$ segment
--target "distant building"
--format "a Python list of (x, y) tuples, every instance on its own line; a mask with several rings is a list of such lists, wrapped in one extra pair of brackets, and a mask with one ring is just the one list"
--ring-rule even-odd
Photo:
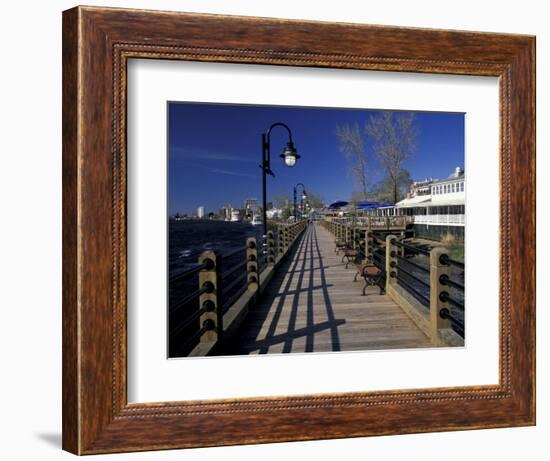
[(197, 209), (197, 217), (200, 219), (204, 218), (206, 214), (206, 210), (204, 206), (199, 206)]
[(250, 214), (257, 214), (259, 211), (259, 207), (258, 200), (254, 198), (249, 198), (244, 201), (244, 208), (246, 212), (250, 212)]
[(225, 221), (229, 221), (231, 220), (231, 216), (232, 208), (230, 204), (228, 204), (221, 208), (219, 213), (222, 220), (223, 219)]
[(409, 193), (406, 198), (399, 202), (394, 206), (380, 209), (376, 211), (386, 216), (412, 216), (414, 220), (415, 232), (419, 236), (438, 239), (443, 235), (449, 233), (460, 239), (464, 239), (465, 211), (465, 172), (461, 167), (457, 167), (446, 179), (438, 179), (428, 178), (424, 180), (413, 182)]
[(272, 207), (266, 211), (266, 215), (268, 219), (273, 219), (282, 218), (283, 214), (283, 210), (282, 209), (274, 208)]

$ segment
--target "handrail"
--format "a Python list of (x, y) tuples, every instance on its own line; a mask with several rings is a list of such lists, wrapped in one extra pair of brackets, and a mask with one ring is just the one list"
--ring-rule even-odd
[(447, 319), (452, 323), (464, 331), (464, 323), (455, 317), (450, 313), (449, 309), (445, 308), (441, 308), (439, 312), (440, 317), (444, 319)]
[(234, 303), (242, 296), (245, 291), (246, 293), (247, 287), (245, 286), (240, 290), (239, 290), (235, 293), (223, 303), (222, 308), (223, 313), (225, 314)]
[(444, 291), (440, 293), (439, 297), (442, 302), (446, 302), (458, 308), (463, 310), (464, 308), (464, 304), (459, 302), (454, 299), (445, 291)]
[(453, 265), (462, 269), (464, 269), (465, 266), (463, 261), (459, 261), (448, 257), (448, 255), (444, 254), (440, 256), (440, 259), (441, 263), (445, 265)]
[(183, 279), (189, 277), (187, 276), (193, 275), (197, 273), (204, 268), (205, 268), (205, 264), (197, 264), (189, 268), (185, 269), (184, 269), (176, 274), (169, 278), (169, 283), (172, 284), (178, 282)]
[(238, 283), (243, 281), (246, 278), (247, 274), (245, 271), (244, 273), (235, 278), (232, 282), (222, 287), (222, 293), (225, 294), (231, 291), (231, 289), (238, 285)]
[(417, 268), (418, 269), (427, 273), (429, 273), (430, 269), (408, 259), (398, 254), (397, 253), (396, 257), (398, 260)]
[(409, 291), (417, 296), (424, 301), (423, 306), (429, 309), (430, 301), (425, 295), (420, 292), (406, 281), (407, 280), (404, 280), (395, 273), (395, 271), (391, 271), (390, 276), (391, 278), (395, 278), (404, 285)]
[(202, 294), (207, 292), (211, 288), (205, 284), (185, 297), (183, 298), (174, 305), (170, 306), (169, 313), (173, 313), (193, 300), (197, 298)]
[[(428, 288), (430, 288), (430, 284), (424, 280), (416, 276), (412, 273), (402, 267), (398, 267), (398, 277), (400, 273), (404, 273), (405, 274), (422, 285)], [(397, 265), (393, 266), (392, 263), (394, 262), (390, 263), (391, 267), (393, 267), (397, 268)]]
[(375, 242), (379, 244), (381, 246), (385, 246), (386, 243), (385, 240), (381, 239), (377, 236), (373, 234), (372, 236), (374, 241)]
[(450, 279), (447, 274), (442, 274), (439, 278), (439, 282), (443, 285), (449, 286), (453, 287), (462, 291), (466, 290), (465, 289), (464, 285)]
[(246, 248), (246, 245), (237, 248), (229, 252), (225, 253), (222, 254), (222, 258), (229, 258), (241, 252), (245, 251), (247, 247)]
[(392, 240), (392, 244), (397, 245), (395, 246), (401, 247), (420, 254), (426, 255), (430, 255), (430, 251), (425, 249), (424, 249), (411, 245), (400, 242), (396, 239)]
[(245, 269), (248, 261), (245, 260), (244, 262), (240, 262), (236, 264), (231, 268), (222, 273), (221, 275), (222, 281), (236, 272), (240, 269)]
[(194, 312), (187, 318), (182, 322), (178, 324), (175, 328), (169, 330), (169, 334), (172, 335), (179, 334), (187, 328), (203, 314), (210, 311), (211, 307), (207, 304), (202, 307)]
[(385, 271), (385, 265), (384, 261), (381, 261), (375, 258), (373, 258), (373, 261), (374, 265), (383, 271)]
[(189, 349), (193, 348), (197, 342), (206, 332), (211, 331), (216, 327), (213, 321), (208, 319), (203, 322), (203, 325), (200, 330), (190, 336), (187, 341), (176, 349), (176, 355), (178, 355)]

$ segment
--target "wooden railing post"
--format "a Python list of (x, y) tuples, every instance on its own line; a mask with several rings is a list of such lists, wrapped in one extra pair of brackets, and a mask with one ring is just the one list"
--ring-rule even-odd
[(278, 226), (277, 240), (277, 244), (279, 253), (279, 258), (283, 257), (285, 252), (284, 241), (284, 225), (282, 224)]
[(386, 238), (386, 293), (390, 292), (389, 291), (390, 284), (395, 284), (397, 281), (397, 246), (392, 243), (396, 237), (395, 235), (387, 235)]
[(289, 225), (286, 230), (287, 244), (287, 251), (290, 250), (290, 249), (292, 245), (292, 225)]
[(258, 254), (258, 247), (256, 238), (252, 237), (247, 239), (246, 244), (247, 272), (248, 290), (255, 292), (258, 290), (259, 284), (259, 277)]
[(449, 309), (448, 302), (440, 300), (440, 294), (444, 291), (444, 287), (439, 280), (443, 274), (448, 276), (449, 270), (449, 266), (441, 263), (441, 256), (449, 254), (444, 247), (435, 247), (430, 252), (430, 316), (431, 338), (435, 345), (440, 345), (444, 344), (441, 335), (441, 329), (450, 328), (450, 321), (441, 317), (439, 312), (444, 308)]
[(290, 225), (287, 230), (287, 235), (288, 243), (287, 245), (289, 250), (291, 249), (293, 242), (293, 229), (292, 225)]
[(366, 230), (365, 233), (364, 245), (365, 253), (365, 260), (370, 263), (373, 263), (374, 260), (373, 257), (374, 248), (373, 247), (374, 244), (372, 232), (370, 230)]
[(222, 302), (221, 295), (222, 291), (220, 273), (221, 275), (221, 256), (215, 251), (208, 250), (201, 253), (198, 260), (199, 264), (204, 264), (206, 267), (199, 272), (199, 286), (206, 289), (199, 297), (200, 306), (206, 310), (200, 317), (200, 327), (208, 329), (200, 338), (200, 343), (215, 343), (220, 341), (222, 337), (223, 327), (223, 321)]
[(275, 242), (274, 231), (270, 230), (267, 235), (267, 243), (266, 250), (267, 254), (266, 263), (269, 264), (275, 264)]
[(285, 249), (285, 254), (288, 253), (289, 244), (289, 240), (288, 225), (285, 225), (284, 229), (283, 230), (283, 245)]

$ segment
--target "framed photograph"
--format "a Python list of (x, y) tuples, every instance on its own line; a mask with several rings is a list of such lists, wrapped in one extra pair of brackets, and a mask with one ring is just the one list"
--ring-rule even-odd
[(63, 12), (63, 449), (78, 454), (86, 454), (533, 425), (535, 414), (535, 38), (527, 36), (89, 7), (79, 7)]

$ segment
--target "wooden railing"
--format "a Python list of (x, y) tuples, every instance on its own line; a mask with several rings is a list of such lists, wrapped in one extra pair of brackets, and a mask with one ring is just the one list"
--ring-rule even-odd
[[(217, 348), (232, 337), (246, 316), (250, 307), (264, 290), (278, 266), (291, 250), (308, 225), (308, 221), (304, 220), (293, 224), (269, 223), (269, 230), (264, 242), (258, 242), (256, 238), (247, 238), (243, 246), (223, 255), (216, 251), (206, 250), (199, 255), (197, 265), (173, 276), (170, 280), (170, 289), (176, 284), (188, 282), (190, 277), (198, 277), (198, 287), (170, 304), (170, 357), (209, 355)], [(186, 341), (178, 341), (178, 337), (186, 337)], [(224, 267), (230, 263), (231, 267)]]
[(406, 227), (397, 234), (387, 230), (393, 226), (397, 227), (396, 222), (382, 228), (374, 229), (372, 225), (364, 226), (349, 218), (338, 218), (324, 220), (321, 224), (335, 236), (335, 245), (347, 248), (357, 250), (357, 263), (367, 262), (374, 265), (384, 272), (386, 294), (400, 307), (431, 340), (434, 345), (464, 345), (464, 284), (456, 278), (456, 272), (463, 272), (465, 263), (450, 258), (446, 248), (437, 246), (432, 248), (411, 242)]
[(328, 229), (334, 234), (343, 228), (343, 226), (362, 229), (380, 231), (399, 231), (408, 229), (412, 229), (414, 222), (413, 216), (397, 216), (389, 217), (367, 216), (361, 216), (353, 217), (349, 216), (345, 217), (329, 217), (327, 216), (323, 222), (329, 224)]

